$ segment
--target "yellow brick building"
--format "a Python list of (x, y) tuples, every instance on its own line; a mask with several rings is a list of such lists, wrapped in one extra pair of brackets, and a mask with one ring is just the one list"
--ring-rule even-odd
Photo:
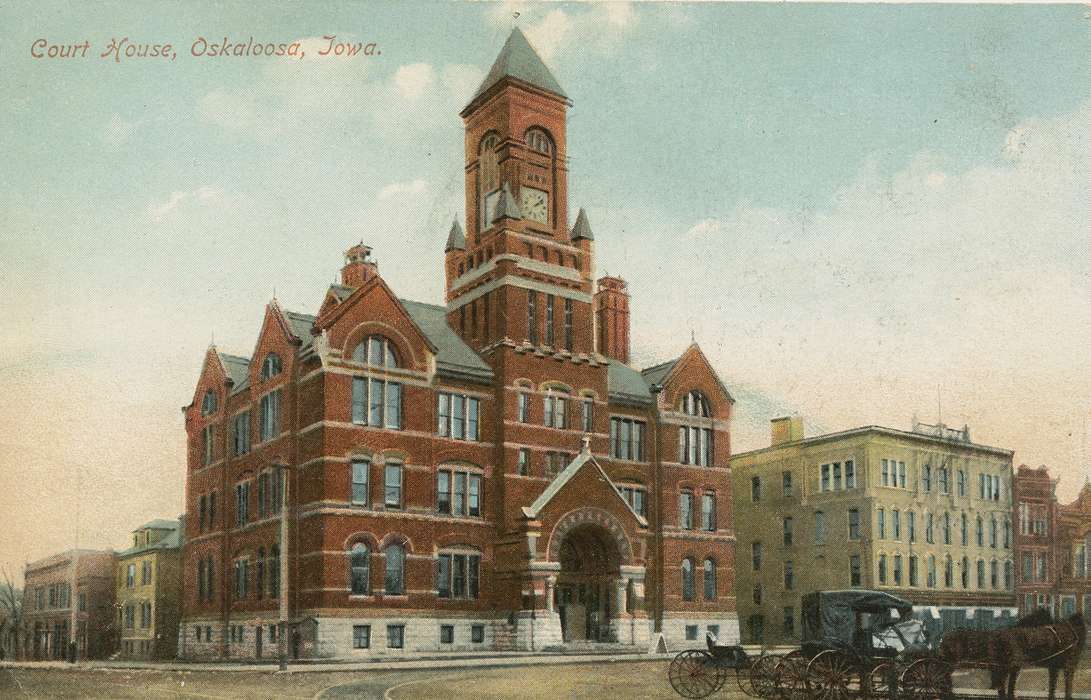
[(736, 586), (741, 632), (746, 643), (799, 644), (801, 598), (807, 592), (855, 588), (883, 590), (912, 600), (915, 614), (935, 633), (954, 626), (989, 627), (1016, 614), (1011, 518), (1012, 451), (970, 442), (969, 430), (915, 423), (911, 431), (869, 426), (805, 439), (799, 418), (783, 418), (772, 421), (772, 446), (732, 456), (734, 515), (737, 535)]
[(182, 530), (178, 520), (154, 520), (133, 531), (132, 547), (118, 554), (117, 577), (117, 625), (120, 630), (120, 655), (128, 659), (160, 659), (173, 658), (176, 653), (182, 587), (180, 559)]

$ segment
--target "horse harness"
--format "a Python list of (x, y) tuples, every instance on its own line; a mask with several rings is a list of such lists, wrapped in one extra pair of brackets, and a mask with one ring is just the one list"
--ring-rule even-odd
[[(1073, 640), (1069, 645), (1049, 655), (1031, 662), (1034, 665), (1040, 665), (1049, 660), (1055, 657), (1062, 655), (1066, 653), (1075, 647), (1079, 639), (1077, 632), (1070, 621), (1066, 620), (1063, 622), (1072, 634)], [(1058, 633), (1056, 625), (1048, 625), (1047, 627), (1053, 635), (1058, 646), (1062, 643), (1060, 636)]]

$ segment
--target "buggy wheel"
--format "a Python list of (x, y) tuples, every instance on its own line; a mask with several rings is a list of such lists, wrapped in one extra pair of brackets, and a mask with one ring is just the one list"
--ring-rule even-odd
[(779, 700), (807, 700), (809, 696), (806, 673), (807, 661), (801, 652), (793, 651), (784, 657), (778, 662), (774, 671), (775, 687), (775, 697)]
[(897, 668), (892, 662), (881, 662), (867, 675), (864, 696), (873, 700), (889, 700), (893, 698), (893, 690), (897, 683)]
[(718, 666), (710, 653), (703, 650), (688, 650), (678, 653), (670, 664), (668, 675), (671, 684), (675, 691), (684, 697), (696, 700), (712, 694), (722, 686), (725, 672)]
[(853, 686), (858, 672), (849, 658), (844, 654), (835, 650), (827, 650), (821, 652), (811, 660), (806, 669), (806, 679), (809, 697), (819, 700), (847, 700), (855, 694), (857, 689)]
[(748, 658), (743, 666), (736, 667), (735, 672), (736, 683), (740, 690), (746, 695), (752, 697), (761, 697), (755, 691), (752, 681), (752, 671), (756, 660)]
[(777, 656), (765, 654), (754, 660), (749, 669), (749, 682), (752, 692), (748, 694), (765, 699), (771, 699), (776, 697), (775, 668), (781, 659)]
[(950, 700), (954, 698), (952, 677), (953, 667), (949, 664), (937, 658), (923, 658), (912, 662), (902, 673), (900, 687), (905, 697), (915, 700)]

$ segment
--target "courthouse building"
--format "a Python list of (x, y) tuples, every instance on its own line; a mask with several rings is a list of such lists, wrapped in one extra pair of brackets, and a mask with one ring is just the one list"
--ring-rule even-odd
[[(363, 243), (348, 249), (340, 280), (321, 296), (314, 316), (269, 303), (252, 355), (238, 358), (210, 347), (185, 418), (189, 445), (183, 615), (178, 649), (187, 657), (269, 657), (282, 642), (292, 657), (351, 658), (421, 651), (523, 649), (596, 644), (647, 645), (657, 626), (675, 649), (711, 629), (727, 640), (736, 640), (729, 428), (733, 399), (696, 343), (669, 362), (641, 370), (630, 365), (629, 294), (621, 277), (595, 278), (595, 236), (585, 211), (570, 220), (565, 116), (571, 101), (521, 33), (515, 29), (462, 116), (465, 128), (465, 225), (455, 221), (434, 267), (446, 274), (444, 304), (410, 301), (388, 286)], [(626, 245), (599, 235), (602, 245)], [(278, 625), (283, 602), (287, 625)]]
[(118, 554), (116, 581), (116, 624), (120, 632), (120, 651), (123, 658), (144, 660), (173, 658), (176, 654), (181, 601), (181, 525), (178, 520), (157, 519), (143, 525), (132, 533), (132, 546)]
[(871, 426), (807, 438), (798, 417), (773, 420), (771, 447), (734, 455), (730, 465), (739, 486), (734, 492), (736, 527), (742, 561), (735, 575), (744, 642), (798, 645), (802, 596), (813, 591), (859, 588), (883, 590), (912, 600), (915, 614), (934, 632), (958, 626), (991, 627), (1016, 615), (1011, 515), (1012, 452), (971, 442), (968, 430), (915, 423), (911, 431)]
[(73, 549), (26, 564), (24, 573), (23, 616), (26, 635), (22, 648), (27, 659), (61, 659), (69, 657), (69, 643), (76, 640), (78, 658), (102, 659), (112, 653), (116, 647), (117, 629), (113, 626), (114, 612), (114, 571), (116, 556), (112, 551)]

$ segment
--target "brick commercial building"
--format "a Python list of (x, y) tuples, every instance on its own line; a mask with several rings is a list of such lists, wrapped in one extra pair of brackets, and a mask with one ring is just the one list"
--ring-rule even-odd
[(886, 591), (913, 601), (915, 614), (935, 633), (958, 626), (991, 627), (1016, 615), (1011, 517), (1012, 452), (971, 442), (968, 431), (915, 423), (911, 431), (872, 426), (806, 438), (800, 419), (785, 418), (773, 421), (771, 447), (732, 456), (732, 472), (743, 486), (735, 491), (736, 531), (745, 559), (736, 576), (744, 641), (786, 644), (799, 643), (801, 599), (808, 592), (856, 587)]
[(172, 658), (176, 655), (181, 599), (181, 526), (178, 520), (160, 520), (146, 523), (133, 532), (133, 546), (118, 554), (116, 581), (116, 624), (120, 632), (120, 653), (126, 659), (161, 659)]
[(24, 627), (27, 635), (22, 647), (25, 658), (33, 659), (61, 659), (69, 656), (69, 642), (73, 640), (72, 630), (76, 629), (77, 652), (79, 658), (105, 659), (116, 647), (117, 630), (114, 626), (114, 571), (116, 556), (112, 551), (74, 549), (27, 564), (24, 572), (23, 607)]
[(314, 317), (268, 304), (255, 349), (248, 359), (209, 349), (191, 404), (184, 409), (189, 446), (183, 616), (179, 648), (185, 656), (271, 657), (283, 643), (293, 657), (342, 658), (423, 651), (551, 647), (602, 642), (645, 646), (660, 621), (668, 644), (677, 647), (711, 627), (728, 639), (738, 638), (733, 589), (734, 539), (731, 527), (730, 421), (733, 399), (695, 343), (673, 361), (640, 371), (629, 366), (629, 296), (622, 278), (594, 279), (594, 233), (582, 209), (570, 226), (567, 196), (566, 95), (517, 29), (462, 115), (465, 125), (466, 220), (452, 225), (444, 251), (445, 305), (405, 300), (388, 287), (364, 244), (348, 249), (340, 283), (328, 288)]

